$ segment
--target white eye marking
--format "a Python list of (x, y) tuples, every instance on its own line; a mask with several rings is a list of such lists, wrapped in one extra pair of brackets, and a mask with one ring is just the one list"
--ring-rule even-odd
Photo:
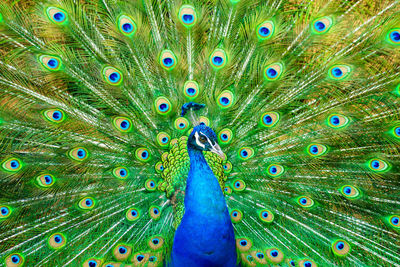
[(205, 149), (205, 145), (201, 143), (199, 139), (199, 135), (197, 131), (195, 133), (195, 137), (196, 143), (198, 146), (203, 148), (204, 149)]
[(210, 139), (209, 139), (207, 135), (206, 135), (201, 132), (199, 133), (201, 134), (205, 137), (206, 137), (208, 142), (212, 148), (214, 145), (215, 144), (212, 144)]

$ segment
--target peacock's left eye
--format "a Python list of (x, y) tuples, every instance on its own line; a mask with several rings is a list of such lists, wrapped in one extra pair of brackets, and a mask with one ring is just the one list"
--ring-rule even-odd
[(200, 142), (204, 144), (204, 142), (205, 144), (207, 140), (206, 137), (202, 136), (199, 137)]

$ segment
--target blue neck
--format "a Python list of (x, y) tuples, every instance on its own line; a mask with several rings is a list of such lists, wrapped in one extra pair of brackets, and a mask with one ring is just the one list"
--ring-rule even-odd
[(190, 166), (185, 193), (185, 212), (181, 222), (175, 234), (172, 255), (171, 266), (236, 266), (236, 258), (237, 260), (234, 232), (230, 217), (221, 188), (217, 179), (208, 165), (201, 151), (191, 146), (188, 141), (188, 151), (190, 159)]
[(185, 211), (199, 215), (217, 217), (225, 217), (225, 212), (227, 209), (224, 196), (219, 183), (205, 159), (202, 151), (192, 148), (189, 144), (188, 149), (190, 161), (190, 167), (185, 194)]

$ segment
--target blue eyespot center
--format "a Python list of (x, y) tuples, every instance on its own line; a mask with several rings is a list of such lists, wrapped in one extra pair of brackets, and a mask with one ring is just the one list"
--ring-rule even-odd
[(304, 267), (312, 267), (312, 263), (308, 261), (304, 262)]
[(169, 67), (173, 65), (174, 61), (172, 58), (168, 57), (166, 58), (165, 59), (164, 57), (163, 62), (166, 67)]
[(189, 14), (184, 14), (182, 17), (183, 21), (186, 23), (192, 23), (194, 19), (193, 15)]
[(16, 264), (20, 262), (20, 257), (16, 255), (13, 255), (11, 258), (12, 262)]
[(56, 68), (58, 65), (58, 60), (54, 59), (50, 59), (47, 63), (47, 65), (51, 68)]
[(82, 159), (83, 158), (84, 158), (86, 154), (85, 150), (81, 149), (78, 149), (77, 154), (78, 158)]
[(263, 259), (264, 258), (264, 254), (259, 252), (259, 253), (256, 254), (256, 257), (260, 259)]
[(242, 185), (241, 184), (240, 182), (236, 182), (235, 185), (236, 188), (238, 188)]
[(120, 254), (125, 254), (127, 251), (128, 250), (124, 247), (119, 247), (118, 251), (119, 251)]
[(132, 216), (136, 216), (137, 215), (137, 211), (136, 210), (132, 210), (131, 213)]
[(54, 111), (52, 115), (52, 118), (57, 121), (61, 119), (62, 117), (62, 115), (60, 111)]
[(62, 239), (59, 235), (57, 235), (54, 237), (54, 241), (57, 243), (61, 243)]
[(185, 126), (185, 124), (181, 122), (179, 125), (179, 128), (184, 128)]
[(224, 170), (225, 169), (228, 169), (228, 166), (227, 165), (223, 165)]
[(246, 246), (247, 245), (247, 241), (246, 240), (242, 240), (241, 242), (240, 240), (240, 245), (242, 246)]
[(338, 250), (342, 250), (344, 247), (344, 243), (342, 242), (338, 242), (336, 246), (336, 247)]
[(269, 115), (265, 115), (263, 119), (264, 123), (268, 125), (272, 123), (273, 121), (271, 116)]
[(400, 42), (400, 32), (398, 31), (394, 31), (390, 33), (390, 37), (393, 42)]
[(312, 145), (310, 148), (310, 152), (313, 154), (317, 154), (318, 152), (318, 147), (316, 145)]
[(154, 207), (153, 212), (156, 216), (159, 212), (160, 211), (156, 208), (155, 209)]
[(127, 129), (128, 129), (130, 125), (129, 121), (125, 120), (123, 120), (120, 125), (122, 129), (126, 130)]
[(152, 180), (150, 183), (150, 187), (154, 187), (155, 185), (155, 184)]
[(307, 199), (305, 198), (301, 198), (300, 201), (301, 204), (305, 205), (307, 203)]
[(395, 226), (399, 225), (400, 220), (399, 217), (393, 216), (395, 217), (392, 217), (391, 221), (393, 225), (397, 225)]
[(373, 160), (371, 164), (372, 168), (375, 169), (379, 169), (380, 165), (379, 161), (377, 160)]
[(119, 176), (125, 177), (127, 175), (127, 171), (125, 169), (121, 169), (119, 173), (121, 175)]
[(168, 138), (167, 137), (163, 137), (162, 139), (162, 143), (167, 143), (168, 142)]
[(334, 77), (341, 77), (343, 75), (343, 71), (338, 67), (336, 67), (332, 69), (332, 73)]
[(152, 240), (152, 243), (156, 245), (159, 244), (159, 240), (156, 238)]
[(167, 110), (168, 108), (168, 104), (164, 103), (160, 104), (159, 107), (160, 111), (162, 111), (162, 112)]
[(9, 213), (9, 209), (5, 207), (2, 207), (1, 210), (0, 209), (2, 215), (7, 215)]
[(279, 254), (280, 253), (276, 250), (272, 250), (270, 253), (271, 256), (273, 257), (277, 257)]
[(331, 123), (336, 126), (340, 124), (340, 120), (338, 116), (332, 116), (331, 119)]
[(46, 175), (44, 176), (45, 182), (46, 184), (50, 184), (52, 182), (52, 178), (48, 175)]
[(277, 168), (275, 166), (271, 166), (273, 167), (270, 167), (270, 171), (272, 174), (276, 174), (277, 172)]
[(400, 137), (400, 127), (396, 127), (394, 131), (397, 136)]
[(61, 12), (58, 12), (54, 14), (53, 17), (55, 21), (60, 22), (64, 20), (65, 18), (65, 14)]
[(189, 87), (188, 89), (187, 87), (187, 91), (188, 95), (193, 96), (196, 92), (197, 91), (193, 88)]
[(218, 66), (222, 65), (223, 61), (223, 58), (219, 56), (215, 56), (212, 58), (212, 62), (216, 65)]
[(260, 35), (264, 37), (266, 37), (270, 34), (270, 30), (266, 27), (261, 27), (259, 30)]
[(97, 262), (96, 262), (92, 260), (91, 261), (90, 260), (88, 264), (89, 266), (90, 267), (97, 267)]
[(290, 264), (293, 266), (295, 266), (295, 262), (292, 260), (291, 259)]
[(93, 204), (92, 200), (88, 199), (85, 201), (85, 203), (87, 206), (91, 206)]
[(275, 78), (278, 74), (278, 72), (273, 68), (268, 68), (267, 72), (268, 76), (268, 77), (273, 78)]
[(17, 169), (20, 165), (18, 161), (16, 160), (12, 160), (10, 163), (11, 168), (13, 169)]
[(144, 258), (144, 256), (142, 255), (137, 255), (136, 260), (137, 258), (137, 261), (141, 262)]
[(130, 33), (133, 29), (133, 25), (130, 23), (124, 23), (122, 26), (123, 31), (127, 33)]
[(248, 156), (248, 152), (246, 150), (242, 150), (241, 153), (242, 157), (247, 157)]
[(148, 152), (147, 151), (143, 151), (141, 154), (142, 158), (145, 159), (148, 157)]
[(267, 218), (268, 216), (268, 212), (264, 211), (263, 213), (262, 211), (262, 216), (263, 218)]
[(229, 98), (225, 97), (221, 97), (220, 99), (220, 103), (225, 106), (229, 104), (230, 102)]
[(313, 25), (315, 25), (315, 29), (318, 31), (322, 31), (325, 30), (326, 26), (323, 22), (319, 21), (318, 21)]
[(114, 82), (118, 82), (120, 78), (120, 74), (116, 72), (112, 72), (109, 76), (110, 81), (116, 83)]
[(352, 191), (351, 187), (347, 186), (344, 188), (344, 193), (347, 195), (349, 195)]
[(232, 215), (233, 217), (237, 217), (238, 215), (238, 213), (236, 211), (232, 213)]

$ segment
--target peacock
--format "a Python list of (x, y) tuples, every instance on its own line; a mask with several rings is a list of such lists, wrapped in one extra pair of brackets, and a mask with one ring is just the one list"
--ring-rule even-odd
[(63, 266), (108, 267), (158, 266), (183, 267), (296, 266), (300, 267), (333, 266), (400, 266), (400, 0), (334, 0), (128, 0), (0, 0), (0, 266), (48, 267)]

